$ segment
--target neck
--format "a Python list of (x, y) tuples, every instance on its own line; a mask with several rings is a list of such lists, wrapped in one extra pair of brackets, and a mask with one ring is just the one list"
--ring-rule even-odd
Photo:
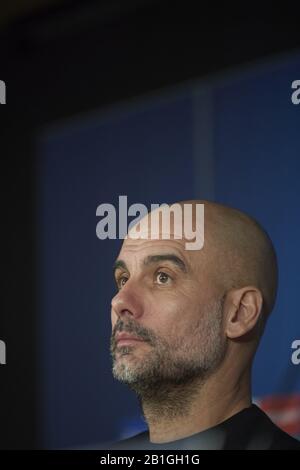
[(174, 385), (164, 385), (156, 395), (147, 395), (140, 397), (143, 412), (149, 428), (150, 441), (154, 443), (165, 443), (184, 438), (218, 425), (243, 409), (251, 405), (250, 369), (236, 377), (232, 377), (232, 372), (220, 370), (205, 381), (196, 380), (188, 384)]

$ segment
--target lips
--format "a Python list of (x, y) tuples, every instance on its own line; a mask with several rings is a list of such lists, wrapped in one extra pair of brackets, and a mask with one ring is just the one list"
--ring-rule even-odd
[(117, 344), (124, 341), (129, 342), (134, 341), (143, 342), (143, 340), (135, 336), (131, 335), (127, 333), (121, 333), (116, 336), (116, 342)]

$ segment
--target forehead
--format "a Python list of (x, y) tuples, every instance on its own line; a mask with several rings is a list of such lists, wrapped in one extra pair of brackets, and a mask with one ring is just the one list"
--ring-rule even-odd
[(183, 240), (169, 239), (135, 239), (125, 238), (121, 248), (120, 253), (141, 253), (145, 251), (169, 250), (177, 251), (185, 256), (185, 251), (187, 254), (187, 250), (185, 250), (185, 245)]
[[(202, 249), (198, 250), (190, 250), (187, 241), (195, 240), (199, 235), (198, 231), (192, 231), (197, 228), (193, 221), (193, 213), (188, 211), (178, 212), (178, 208), (175, 203), (170, 211), (168, 207), (163, 207), (148, 214), (137, 223), (131, 227), (124, 241), (118, 258), (126, 259), (127, 262), (134, 261), (142, 262), (143, 258), (150, 255), (157, 254), (173, 253), (177, 256), (181, 257), (185, 264), (192, 266), (199, 262), (199, 257), (203, 258)], [(197, 222), (201, 222), (201, 216), (199, 220), (196, 216)], [(172, 211), (176, 207), (175, 213)]]
[(137, 239), (139, 240), (125, 239), (117, 259), (125, 261), (129, 266), (131, 262), (142, 265), (149, 256), (173, 255), (183, 261), (187, 269), (191, 268), (195, 262), (195, 260), (191, 259), (188, 251), (184, 247), (184, 242), (181, 240), (145, 240)]

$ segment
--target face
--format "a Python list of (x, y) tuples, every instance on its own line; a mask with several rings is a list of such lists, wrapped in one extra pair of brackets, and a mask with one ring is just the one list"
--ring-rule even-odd
[(185, 240), (161, 240), (125, 239), (115, 265), (114, 273), (118, 291), (112, 301), (111, 317), (112, 325), (111, 352), (113, 363), (113, 373), (116, 378), (132, 387), (139, 394), (146, 395), (165, 384), (183, 384), (198, 378), (203, 379), (219, 365), (224, 355), (225, 343), (222, 331), (222, 300), (207, 272), (204, 254), (184, 250)]

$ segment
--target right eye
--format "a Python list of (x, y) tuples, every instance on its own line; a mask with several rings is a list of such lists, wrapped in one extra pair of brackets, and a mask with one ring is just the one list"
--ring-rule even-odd
[(120, 276), (116, 281), (117, 286), (119, 290), (124, 286), (128, 279), (128, 277), (124, 276)]

